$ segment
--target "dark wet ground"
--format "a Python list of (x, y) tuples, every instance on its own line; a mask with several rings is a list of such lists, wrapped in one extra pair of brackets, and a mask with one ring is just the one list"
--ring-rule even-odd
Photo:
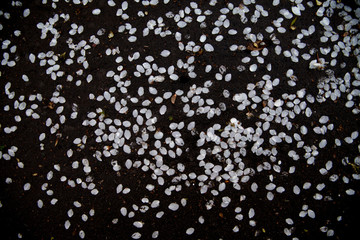
[[(80, 187), (72, 188), (58, 179), (63, 175), (73, 179), (87, 177), (82, 171), (72, 169), (71, 163), (66, 156), (66, 150), (73, 146), (72, 139), (86, 134), (89, 140), (85, 147), (76, 153), (78, 158), (90, 158), (98, 148), (92, 129), (80, 127), (87, 113), (101, 107), (109, 118), (118, 115), (111, 105), (88, 100), (89, 93), (101, 94), (114, 84), (105, 77), (106, 72), (117, 67), (113, 57), (103, 55), (106, 49), (121, 46), (120, 51), (124, 57), (138, 50), (142, 56), (153, 55), (158, 65), (175, 64), (178, 58), (185, 59), (189, 54), (178, 50), (176, 42), (152, 34), (147, 38), (140, 38), (134, 43), (129, 43), (123, 35), (116, 33), (121, 21), (114, 21), (114, 16), (117, 8), (109, 8), (104, 0), (84, 7), (61, 3), (55, 11), (49, 5), (43, 6), (39, 0), (31, 3), (26, 2), (22, 8), (5, 8), (13, 17), (9, 20), (1, 19), (4, 29), (0, 32), (2, 40), (11, 38), (12, 44), (17, 44), (17, 53), (20, 59), (14, 68), (1, 68), (0, 88), (2, 92), (0, 98), (1, 107), (14, 103), (4, 94), (4, 85), (10, 81), (17, 96), (41, 93), (43, 98), (37, 111), (42, 118), (38, 121), (27, 117), (21, 111), (0, 112), (1, 126), (14, 126), (14, 116), (20, 114), (24, 120), (17, 124), (18, 130), (10, 135), (0, 133), (0, 146), (4, 152), (12, 146), (18, 146), (17, 159), (25, 164), (24, 169), (19, 168), (15, 159), (8, 161), (1, 159), (0, 170), (1, 231), (2, 239), (17, 239), (19, 232), (23, 239), (78, 239), (80, 229), (84, 230), (88, 239), (129, 239), (134, 232), (140, 231), (143, 239), (149, 239), (154, 230), (160, 231), (159, 239), (286, 239), (283, 228), (291, 228), (284, 220), (291, 217), (295, 222), (292, 235), (301, 239), (347, 239), (358, 234), (360, 201), (359, 182), (352, 179), (345, 185), (341, 179), (356, 172), (351, 166), (344, 166), (340, 161), (345, 157), (352, 159), (359, 155), (357, 139), (353, 144), (340, 147), (327, 146), (326, 151), (321, 151), (314, 166), (307, 165), (304, 159), (294, 162), (287, 157), (287, 152), (297, 144), (278, 144), (278, 159), (283, 159), (284, 174), (274, 175), (274, 182), (286, 189), (283, 194), (276, 193), (273, 201), (267, 201), (265, 187), (269, 182), (268, 171), (256, 173), (247, 184), (242, 184), (241, 191), (235, 191), (229, 184), (221, 196), (229, 196), (233, 202), (226, 208), (220, 207), (221, 197), (213, 197), (211, 193), (199, 194), (199, 188), (196, 183), (168, 196), (163, 193), (172, 178), (167, 178), (165, 186), (156, 186), (152, 192), (143, 192), (145, 184), (152, 182), (150, 173), (133, 168), (116, 174), (109, 163), (93, 161), (91, 174), (100, 192), (96, 197)], [(253, 126), (260, 113), (255, 110), (251, 118), (236, 109), (231, 99), (225, 100), (221, 96), (224, 89), (228, 89), (232, 93), (241, 92), (249, 82), (257, 82), (261, 76), (268, 73), (273, 78), (279, 77), (284, 82), (287, 69), (293, 68), (299, 80), (295, 89), (283, 83), (272, 92), (273, 98), (304, 88), (313, 95), (317, 94), (317, 79), (324, 75), (323, 71), (308, 71), (308, 62), (295, 64), (281, 56), (274, 57), (271, 62), (274, 69), (270, 74), (263, 65), (255, 73), (236, 71), (243, 57), (251, 54), (247, 51), (230, 53), (227, 48), (234, 43), (248, 45), (243, 38), (237, 39), (233, 36), (225, 36), (222, 42), (211, 41), (217, 51), (211, 54), (204, 53), (196, 55), (196, 66), (212, 65), (214, 70), (224, 64), (232, 75), (232, 82), (215, 81), (210, 96), (215, 102), (225, 101), (228, 107), (219, 117), (208, 120), (204, 114), (188, 118), (182, 113), (183, 103), (178, 99), (175, 104), (167, 101), (168, 112), (163, 116), (157, 116), (163, 132), (171, 122), (196, 122), (197, 131), (204, 131), (215, 123), (224, 125), (234, 116), (246, 126)], [(52, 51), (61, 54), (68, 51), (66, 41), (71, 22), (83, 25), (85, 29), (84, 34), (73, 36), (74, 42), (87, 39), (101, 27), (106, 30), (106, 34), (100, 37), (101, 44), (93, 48), (87, 58), (91, 67), (84, 71), (93, 75), (95, 79), (90, 83), (77, 87), (63, 78), (53, 82), (45, 73), (45, 68), (38, 69), (27, 60), (30, 53), (46, 52), (51, 49), (46, 40), (40, 40), (36, 24), (47, 20), (54, 12), (70, 14), (71, 20), (56, 27), (64, 34)], [(329, 142), (334, 142), (335, 138), (343, 139), (359, 128), (359, 117), (343, 106), (346, 99), (345, 95), (336, 102), (315, 103), (311, 106), (315, 119), (327, 114), (336, 128), (325, 136)], [(66, 98), (64, 115), (70, 116), (73, 102), (79, 106), (77, 119), (68, 119), (60, 128), (61, 136), (47, 134), (44, 152), (39, 150), (38, 136), (43, 132), (48, 132), (45, 122), (46, 118), (57, 118), (55, 111), (51, 108), (51, 98), (57, 84), (63, 84), (61, 95)], [(184, 135), (185, 146), (190, 152), (166, 163), (173, 167), (179, 162), (185, 163), (186, 168), (200, 175), (203, 171), (198, 165), (195, 153), (199, 150), (196, 146), (197, 136)], [(138, 212), (134, 220), (120, 215), (120, 208), (124, 206), (131, 210), (133, 204), (142, 205), (141, 200), (143, 196), (161, 201), (161, 209), (166, 213), (160, 220), (154, 216), (160, 209), (150, 209), (144, 214)], [(180, 89), (186, 92), (192, 84), (201, 85), (214, 75), (199, 71), (196, 79), (191, 79), (182, 73), (180, 81), (157, 85), (158, 93)], [(174, 1), (163, 7), (146, 7), (134, 3), (128, 10), (128, 16), (135, 16), (140, 9), (147, 10), (154, 19), (170, 11), (177, 12), (188, 1)], [(198, 23), (194, 22), (181, 31), (191, 39), (199, 39), (201, 34), (211, 34), (211, 28), (198, 31)], [(312, 10), (304, 12), (297, 24), (297, 29), (310, 24), (320, 25)], [(328, 160), (333, 160), (333, 172), (341, 178), (335, 183), (329, 181), (329, 175), (324, 176), (318, 173)], [(331, 201), (318, 201), (313, 199), (317, 183), (326, 182), (326, 188), (320, 193), (331, 197)], [(337, 75), (342, 76), (357, 63), (355, 57), (337, 59), (347, 63), (347, 67), (334, 69)], [(147, 81), (128, 76), (132, 82), (128, 95), (136, 95), (138, 87), (147, 85)], [(309, 205), (316, 213), (316, 219), (298, 217), (303, 204)], [(250, 156), (243, 159), (247, 167), (255, 167), (267, 158)], [(166, 206), (174, 201), (178, 202), (183, 198), (187, 198), (187, 205), (172, 213)], [(113, 190), (120, 182), (131, 189), (131, 195), (124, 197)], [(303, 186), (304, 182), (310, 182), (314, 185), (308, 190), (303, 190), (299, 196), (292, 193), (293, 185)], [(277, 35), (282, 45), (299, 34), (295, 31)], [(147, 21), (139, 18), (130, 18), (129, 22), (141, 32)], [(318, 40), (320, 31), (306, 41), (309, 48), (323, 46)], [(300, 125), (310, 121), (300, 114), (293, 122), (293, 132), (297, 132)], [(269, 11), (269, 19), (275, 18), (278, 13), (271, 8), (271, 1), (261, 1), (262, 6)], [(248, 212), (250, 208), (256, 209), (256, 227), (249, 226)], [(198, 1), (199, 9), (203, 6), (214, 11), (225, 6), (226, 0), (213, 7), (208, 6), (206, 1)], [(71, 207), (74, 211), (70, 229), (65, 231), (64, 222), (68, 219), (67, 212)], [(49, 189), (54, 190), (54, 196), (47, 196), (40, 188), (44, 182), (49, 182)], [(336, 231), (334, 237), (326, 238), (326, 234), (319, 230), (323, 225)], [(76, 75), (78, 65), (64, 66), (65, 74)], [(319, 142), (318, 136), (310, 131), (305, 140), (310, 144)], [(234, 210), (238, 206), (242, 207), (243, 221), (236, 221)], [(155, 56), (165, 48), (173, 52), (168, 59)], [(80, 216), (95, 208), (95, 216), (83, 222)], [(116, 159), (139, 159), (135, 152), (128, 156), (120, 152)], [(245, 26), (235, 18), (230, 20), (240, 33)], [(142, 229), (137, 229), (131, 224), (138, 218), (146, 223)], [(27, 6), (32, 10), (30, 16), (25, 20), (19, 16)], [(269, 21), (260, 21), (251, 27), (257, 29), (264, 29)], [(216, 204), (211, 210), (205, 210), (205, 203), (212, 198)], [(103, 10), (100, 16), (94, 16), (90, 13), (97, 6)], [(259, 187), (256, 193), (250, 191), (251, 182), (256, 182)], [(188, 237), (184, 232), (190, 227), (196, 228), (194, 234)], [(15, 38), (12, 33), (16, 28), (22, 31), (21, 38)], [(27, 182), (31, 182), (31, 190), (25, 193), (22, 186)], [(54, 177), (50, 182), (45, 179), (50, 170), (54, 171)], [(41, 210), (35, 204), (40, 197), (45, 205)], [(135, 71), (135, 64), (127, 63), (128, 73)], [(26, 83), (21, 80), (23, 72), (32, 80)], [(349, 196), (344, 193), (350, 188), (355, 190), (355, 196)], [(286, 174), (290, 166), (296, 166), (295, 174)], [(82, 208), (75, 208), (72, 203), (77, 200), (83, 204)], [(170, 29), (177, 29), (174, 21), (167, 21)], [(281, 1), (281, 7), (286, 8), (291, 4), (287, 1)], [(114, 38), (106, 39), (110, 30), (116, 34)], [(54, 197), (59, 200), (54, 207), (49, 202)], [(54, 164), (61, 165), (61, 173), (54, 170)], [(214, 13), (208, 20), (214, 22), (218, 16)], [(160, 105), (152, 106), (152, 112), (158, 112)], [(197, 219), (204, 216), (205, 223), (201, 225)], [(246, 195), (246, 201), (240, 202), (241, 195)], [(239, 232), (233, 233), (234, 226), (239, 226)], [(4, 183), (9, 176), (14, 183)], [(288, 131), (279, 125), (277, 131)], [(118, 218), (118, 224), (112, 224), (113, 218)], [(129, 113), (126, 119), (135, 122)], [(129, 108), (137, 108), (136, 104), (130, 104)], [(268, 49), (273, 52), (273, 46), (269, 44)], [(115, 97), (122, 98), (120, 91)], [(151, 97), (145, 94), (142, 99)], [(336, 220), (341, 215), (341, 221)]]

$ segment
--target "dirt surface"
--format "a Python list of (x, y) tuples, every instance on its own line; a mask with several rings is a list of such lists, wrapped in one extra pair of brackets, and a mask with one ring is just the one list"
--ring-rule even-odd
[[(24, 1), (21, 7), (13, 7), (10, 1), (0, 9), (11, 14), (10, 20), (1, 15), (2, 28), (0, 35), (2, 41), (9, 39), (18, 49), (10, 57), (18, 59), (15, 67), (1, 66), (0, 89), (1, 123), (0, 150), (5, 155), (13, 145), (17, 147), (16, 156), (8, 160), (0, 158), (1, 239), (79, 239), (83, 230), (87, 239), (130, 239), (136, 231), (141, 233), (141, 239), (150, 239), (154, 231), (159, 231), (159, 239), (348, 239), (358, 235), (360, 206), (359, 175), (359, 166), (354, 163), (359, 154), (359, 137), (350, 145), (343, 140), (359, 129), (359, 116), (344, 106), (347, 101), (347, 94), (353, 87), (334, 101), (308, 103), (313, 113), (310, 118), (301, 113), (291, 120), (291, 130), (280, 124), (271, 124), (276, 133), (283, 132), (292, 137), (299, 132), (302, 125), (306, 125), (309, 132), (301, 138), (309, 146), (319, 146), (320, 141), (326, 137), (327, 147), (319, 150), (314, 164), (308, 164), (304, 156), (305, 149), (297, 147), (297, 142), (288, 143), (284, 141), (273, 146), (269, 143), (270, 133), (265, 131), (261, 137), (266, 139), (262, 147), (277, 150), (276, 161), (271, 162), (268, 155), (257, 155), (252, 152), (252, 143), (245, 146), (247, 154), (241, 158), (247, 168), (255, 169), (248, 182), (240, 184), (241, 190), (235, 190), (229, 180), (224, 181), (227, 187), (216, 196), (209, 191), (200, 195), (200, 185), (197, 179), (182, 180), (175, 184), (173, 177), (183, 174), (176, 169), (179, 162), (185, 165), (185, 174), (193, 172), (198, 176), (205, 173), (197, 158), (201, 149), (214, 148), (214, 142), (207, 142), (201, 147), (197, 145), (200, 133), (217, 123), (221, 125), (219, 136), (232, 117), (238, 119), (243, 126), (256, 128), (256, 122), (261, 122), (262, 108), (268, 103), (264, 100), (255, 107), (240, 111), (232, 96), (240, 92), (245, 92), (249, 83), (258, 83), (266, 73), (273, 79), (280, 78), (280, 84), (271, 91), (271, 97), (278, 99), (285, 93), (292, 94), (305, 87), (306, 93), (317, 97), (319, 80), (327, 76), (325, 70), (309, 69), (309, 61), (292, 62), (282, 54), (275, 55), (276, 44), (264, 29), (271, 24), (270, 20), (279, 18), (279, 8), (291, 9), (294, 4), (289, 1), (280, 1), (280, 6), (272, 7), (272, 1), (256, 1), (270, 14), (255, 23), (242, 23), (239, 16), (227, 15), (232, 27), (238, 31), (237, 35), (227, 35), (225, 29), (221, 29), (224, 39), (220, 42), (216, 41), (212, 31), (220, 9), (226, 7), (230, 1), (220, 1), (213, 7), (206, 1), (197, 1), (199, 9), (213, 11), (206, 19), (208, 27), (200, 29), (195, 13), (191, 13), (194, 19), (186, 28), (180, 29), (173, 20), (164, 15), (170, 11), (176, 13), (188, 6), (191, 1), (174, 1), (156, 6), (148, 6), (130, 1), (126, 12), (130, 17), (127, 21), (115, 16), (120, 4), (110, 8), (106, 1), (95, 1), (84, 6), (62, 1), (55, 9), (41, 1)], [(139, 167), (125, 168), (125, 161), (130, 158), (133, 162), (147, 159), (156, 162), (149, 151), (154, 148), (155, 136), (149, 135), (149, 148), (144, 155), (138, 155), (137, 137), (141, 137), (141, 132), (133, 133), (129, 140), (132, 151), (129, 155), (120, 150), (118, 154), (99, 161), (95, 156), (97, 151), (112, 148), (112, 141), (96, 142), (95, 126), (82, 126), (89, 113), (101, 108), (95, 119), (105, 118), (127, 120), (132, 126), (138, 124), (132, 114), (133, 109), (141, 110), (146, 99), (153, 103), (148, 107), (157, 118), (156, 129), (163, 132), (165, 137), (171, 136), (170, 124), (184, 121), (185, 127), (192, 121), (196, 121), (196, 133), (185, 130), (181, 134), (184, 141), (181, 156), (163, 158), (168, 167), (175, 169), (175, 176), (163, 175), (165, 182), (162, 186), (154, 179), (152, 170), (144, 171)], [(193, 85), (202, 86), (208, 80), (212, 81), (210, 93), (201, 95), (206, 99), (211, 98), (217, 107), (222, 101), (228, 108), (209, 120), (205, 113), (187, 117), (183, 110), (185, 104), (178, 95), (174, 104), (169, 99), (160, 104), (154, 104), (155, 95), (149, 93), (148, 86), (154, 86), (160, 96), (169, 91), (173, 95), (180, 89), (186, 94)], [(291, 41), (305, 28), (314, 24), (317, 30), (311, 37), (304, 38), (307, 45), (301, 53), (327, 46), (319, 40), (324, 33), (321, 29), (320, 18), (315, 15), (317, 8), (315, 1), (308, 1), (314, 3), (314, 7), (306, 9), (295, 23), (296, 30), (289, 30), (292, 19), (285, 19), (282, 24), (288, 31), (284, 34), (275, 33), (284, 50), (293, 48)], [(248, 70), (255, 57), (247, 65), (242, 62), (243, 57), (251, 56), (251, 50), (228, 51), (232, 44), (248, 46), (252, 43), (241, 34), (246, 27), (251, 27), (255, 34), (261, 32), (270, 54), (254, 73)], [(106, 75), (109, 70), (115, 70), (120, 64), (129, 72), (125, 79), (131, 82), (124, 94), (118, 86), (112, 95), (118, 100), (127, 98), (129, 111), (121, 115), (109, 101), (89, 100), (89, 94), (102, 95), (117, 83)], [(149, 85), (147, 76), (135, 77), (136, 65), (143, 63), (145, 56), (152, 55), (157, 66), (173, 66), (180, 78), (176, 81), (169, 80)], [(67, 41), (70, 36), (74, 43), (89, 39), (102, 28), (106, 33), (98, 37), (100, 45), (88, 43), (91, 47), (85, 54), (90, 68), (84, 69), (81, 63), (64, 64), (70, 53)], [(54, 80), (45, 72), (49, 65), (41, 66), (39, 57), (34, 64), (29, 61), (30, 53), (55, 52), (64, 75)], [(49, 33), (47, 39), (40, 39), (41, 31), (36, 27), (39, 22), (45, 22), (56, 14), (69, 14), (70, 21), (60, 20), (54, 25), (61, 35), (55, 47), (48, 46), (53, 35)], [(184, 44), (191, 39), (199, 45), (199, 39), (204, 33), (216, 51), (209, 53), (203, 50), (197, 53), (181, 51), (173, 35), (181, 31)], [(353, 51), (360, 49), (357, 44), (349, 57), (339, 54), (337, 66), (328, 66), (339, 79), (358, 65)], [(148, 37), (141, 37), (147, 22), (161, 16), (172, 35), (163, 38), (151, 31)], [(14, 101), (22, 95), (26, 98), (28, 108), (35, 103), (39, 106), (34, 110), (41, 118), (27, 117), (25, 110), (13, 109)], [(322, 125), (317, 121), (324, 115), (328, 116), (335, 129), (323, 135), (315, 134), (312, 128)], [(187, 70), (176, 67), (178, 59), (185, 60), (194, 55), (196, 78), (189, 77)], [(137, 42), (128, 42), (129, 33), (118, 33), (118, 27), (126, 22), (137, 28)], [(223, 64), (233, 79), (228, 82), (215, 80), (214, 75)], [(286, 189), (282, 194), (273, 189), (274, 200), (268, 201), (266, 186), (271, 182)], [(95, 195), (78, 183), (71, 187), (68, 180), (78, 180), (86, 184), (94, 183), (99, 193)], [(288, 86), (287, 69), (293, 69), (297, 78), (296, 87)], [(315, 218), (298, 216), (305, 204), (317, 214)], [(84, 26), (84, 32), (73, 36), (68, 35), (72, 23)], [(212, 154), (207, 154), (206, 161), (226, 167), (225, 159), (219, 160)], [(160, 208), (150, 208), (144, 213), (138, 210), (155, 200), (160, 200)], [(82, 159), (88, 159), (91, 166), (91, 174), (83, 172)], [(325, 176), (318, 172), (329, 160), (333, 166)], [(120, 184), (131, 189), (130, 194), (116, 193), (116, 187)], [(63, 103), (55, 103), (52, 99), (56, 91), (67, 100)], [(10, 99), (5, 90), (7, 82), (11, 82), (10, 91), (16, 91), (15, 98)], [(270, 170), (257, 171), (257, 166), (269, 161), (272, 166)], [(287, 155), (293, 148), (301, 157), (296, 162)], [(122, 207), (135, 213), (134, 217), (124, 216), (119, 212)], [(87, 136), (86, 144), (73, 144), (74, 139)], [(111, 160), (116, 160), (122, 168), (119, 172), (113, 170)], [(17, 125), (17, 131), (6, 135), (4, 128)], [(179, 211), (171, 211), (168, 207), (174, 201), (180, 205)], [(127, 59), (136, 52), (140, 52), (141, 58), (132, 62)], [(164, 190), (176, 185), (180, 190), (167, 195)], [(30, 102), (28, 97), (41, 93), (43, 99)], [(120, 49), (119, 54), (107, 56), (106, 49)], [(331, 20), (335, 27), (342, 19), (335, 13)], [(232, 200), (228, 207), (220, 206), (225, 196)], [(172, 52), (166, 59), (159, 54), (164, 48)], [(57, 122), (60, 128), (53, 135), (49, 129)], [(168, 107), (165, 115), (158, 114), (162, 104)], [(299, 195), (292, 193), (295, 184), (302, 189)], [(132, 224), (136, 221), (144, 222), (143, 228), (137, 228)], [(214, 181), (207, 183), (216, 190), (220, 182)], [(102, 10), (97, 17), (91, 13), (96, 7)], [(23, 12), (28, 7), (32, 13), (24, 19)], [(123, 56), (123, 63), (115, 63), (116, 56)], [(24, 183), (31, 183), (30, 191), (24, 191)], [(140, 87), (146, 88), (143, 96), (137, 95)], [(65, 107), (61, 115), (55, 112), (59, 106)], [(63, 228), (67, 219), (72, 223), (69, 229)], [(225, 88), (230, 92), (231, 97), (223, 98)], [(151, 183), (156, 187), (149, 192), (145, 187)], [(192, 235), (185, 234), (190, 227), (196, 229)], [(334, 139), (341, 139), (343, 144), (336, 147)], [(238, 65), (246, 65), (246, 71), (238, 71)], [(60, 124), (60, 115), (66, 116), (66, 123)], [(138, 17), (138, 11), (148, 12), (145, 17)], [(214, 69), (208, 73), (204, 71), (206, 64)], [(325, 227), (334, 231), (334, 235), (320, 229)], [(130, 102), (130, 97), (138, 97), (139, 103)], [(252, 182), (258, 185), (256, 193), (251, 189)], [(73, 168), (74, 160), (81, 164), (77, 170)], [(324, 197), (320, 200), (314, 200), (316, 192)], [(250, 209), (255, 209), (255, 217), (248, 216)], [(86, 78), (90, 73), (94, 79), (88, 84)], [(308, 181), (312, 186), (306, 190), (302, 187)], [(319, 191), (316, 186), (322, 183), (327, 186)], [(211, 199), (213, 207), (209, 210), (205, 207)], [(74, 152), (72, 158), (66, 155), (70, 148)], [(274, 165), (281, 165), (280, 173), (274, 170)], [(14, 36), (15, 29), (22, 31), (19, 37)], [(164, 217), (155, 217), (159, 211), (164, 211)], [(235, 219), (238, 212), (244, 216), (242, 220)], [(290, 229), (291, 236), (284, 235), (284, 229)], [(46, 133), (45, 139), (39, 142), (39, 135)], [(252, 3), (249, 7), (251, 14), (256, 9)], [(52, 124), (49, 128), (45, 121), (52, 118)], [(44, 203), (44, 207), (38, 208), (39, 198)], [(30, 81), (22, 81), (23, 74), (27, 75)], [(272, 71), (265, 68), (268, 63), (272, 63)], [(359, 98), (354, 98), (355, 106), (359, 106)], [(355, 190), (353, 195), (346, 194), (349, 189)], [(74, 77), (73, 81), (67, 81), (68, 74)], [(14, 121), (17, 115), (21, 116), (21, 122)], [(291, 166), (296, 168), (295, 173), (289, 173)], [(337, 181), (328, 180), (334, 175), (338, 177)], [(292, 218), (293, 225), (286, 223), (288, 218)], [(81, 207), (74, 206), (75, 201), (81, 202)], [(342, 1), (356, 9), (357, 5)], [(256, 88), (257, 94), (262, 95), (261, 88)], [(72, 217), (67, 216), (70, 209), (74, 212)], [(77, 112), (77, 118), (70, 117), (73, 112)], [(54, 205), (50, 203), (55, 197), (58, 201)], [(76, 80), (81, 80), (81, 86), (76, 86)], [(182, 206), (180, 201), (186, 199), (186, 205)], [(350, 34), (339, 30), (339, 35)], [(3, 110), (9, 104), (10, 111)], [(353, 11), (348, 14), (356, 18)], [(94, 217), (89, 213), (95, 209)], [(346, 67), (339, 67), (345, 61)], [(87, 220), (81, 219), (85, 213)], [(350, 164), (344, 164), (346, 158)], [(77, 73), (82, 68), (83, 74)], [(253, 219), (255, 226), (250, 226)], [(203, 224), (199, 218), (205, 219)], [(355, 81), (353, 72), (351, 78)]]

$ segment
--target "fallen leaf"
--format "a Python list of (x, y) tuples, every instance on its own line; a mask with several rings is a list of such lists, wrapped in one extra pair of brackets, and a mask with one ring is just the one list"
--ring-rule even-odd
[(171, 103), (174, 104), (175, 104), (176, 99), (177, 95), (175, 93), (171, 98)]
[(257, 41), (253, 43), (249, 43), (247, 47), (246, 48), (251, 51), (255, 50), (259, 50), (257, 51), (264, 49), (266, 47), (266, 43), (260, 40)]

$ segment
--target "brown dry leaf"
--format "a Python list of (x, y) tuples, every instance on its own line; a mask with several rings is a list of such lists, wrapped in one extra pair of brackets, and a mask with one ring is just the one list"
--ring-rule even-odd
[(177, 95), (175, 93), (171, 98), (171, 103), (174, 104), (175, 104), (176, 99)]
[(53, 102), (49, 102), (48, 107), (48, 108), (53, 109), (54, 109), (55, 105)]
[(253, 43), (249, 43), (246, 48), (249, 50), (253, 51), (254, 50), (261, 50), (265, 48), (266, 46), (265, 42), (264, 42), (260, 40), (257, 41)]
[(262, 106), (265, 107), (267, 106), (267, 101), (262, 101)]

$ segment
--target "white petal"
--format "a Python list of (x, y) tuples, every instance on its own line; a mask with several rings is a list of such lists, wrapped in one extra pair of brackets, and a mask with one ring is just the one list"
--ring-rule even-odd
[(214, 50), (214, 48), (211, 44), (207, 43), (204, 45), (205, 51), (209, 52), (213, 52)]
[(187, 235), (192, 235), (193, 234), (195, 229), (191, 227), (187, 229), (186, 232)]
[(69, 158), (73, 155), (73, 150), (71, 149), (70, 148), (67, 152), (68, 159)]
[(179, 206), (177, 203), (173, 203), (169, 204), (168, 208), (173, 211), (174, 211), (178, 210)]
[(168, 50), (164, 50), (159, 54), (164, 57), (168, 57), (169, 56), (171, 52)]
[(71, 224), (69, 220), (66, 220), (64, 225), (65, 229), (69, 229), (69, 228)]
[(90, 173), (91, 171), (91, 167), (89, 166), (84, 166), (84, 168), (83, 169), (85, 173)]
[(321, 140), (319, 144), (319, 148), (324, 148), (326, 146), (327, 142), (327, 141), (328, 140), (324, 139), (322, 140)]
[(249, 213), (248, 211), (249, 218), (253, 218), (255, 214), (255, 212), (253, 208), (250, 208)]
[(134, 232), (136, 233), (133, 233), (131, 237), (133, 238), (131, 239), (140, 239), (141, 238), (141, 234), (138, 232)]
[(128, 39), (129, 42), (136, 42), (137, 38), (136, 36), (130, 36)]
[(165, 77), (161, 75), (157, 75), (159, 76), (155, 76), (154, 79), (155, 82), (163, 82), (165, 79)]
[(197, 17), (197, 22), (201, 23), (202, 22), (204, 21), (206, 17), (203, 15), (201, 15)]
[(127, 214), (127, 209), (124, 207), (123, 206), (120, 210), (121, 214), (124, 216), (128, 215)]
[(124, 10), (124, 11), (128, 9), (128, 3), (129, 2), (125, 1), (123, 2), (121, 8), (122, 6), (122, 10)]
[(299, 8), (297, 6), (293, 6), (292, 9), (292, 11), (295, 15), (300, 16), (301, 16), (301, 12)]
[(162, 105), (159, 111), (160, 114), (163, 115), (166, 113), (167, 109), (166, 105)]
[(43, 202), (40, 198), (37, 202), (37, 204), (38, 208), (42, 208), (43, 206)]
[(92, 12), (93, 15), (99, 15), (101, 12), (101, 10), (99, 9), (94, 9)]
[(121, 184), (119, 184), (116, 189), (116, 193), (118, 194), (119, 193), (123, 190), (123, 185)]
[(75, 207), (79, 207), (78, 208), (82, 206), (80, 202), (76, 201), (73, 202), (75, 203), (73, 203)]
[(126, 153), (130, 154), (131, 153), (131, 149), (130, 146), (126, 145), (123, 146), (123, 151)]
[(309, 209), (308, 212), (308, 216), (311, 218), (315, 218), (315, 212), (313, 210)]
[(127, 159), (125, 163), (126, 168), (130, 169), (132, 166), (132, 161), (129, 159)]
[(34, 63), (36, 58), (34, 54), (31, 53), (29, 56), (29, 59), (31, 63)]
[(184, 28), (187, 24), (187, 23), (183, 21), (179, 21), (177, 24), (178, 27), (180, 28)]
[(24, 191), (28, 191), (31, 187), (30, 183), (28, 183), (24, 184), (24, 188), (23, 186)]
[(82, 230), (80, 230), (79, 233), (79, 237), (82, 239), (86, 238), (85, 237), (85, 232)]
[(132, 190), (130, 188), (126, 188), (123, 190), (123, 194), (127, 194)]
[(136, 221), (132, 224), (137, 228), (142, 228), (144, 224), (145, 223), (140, 221)]
[(252, 64), (249, 69), (251, 72), (255, 72), (257, 69), (257, 65), (256, 64)]

